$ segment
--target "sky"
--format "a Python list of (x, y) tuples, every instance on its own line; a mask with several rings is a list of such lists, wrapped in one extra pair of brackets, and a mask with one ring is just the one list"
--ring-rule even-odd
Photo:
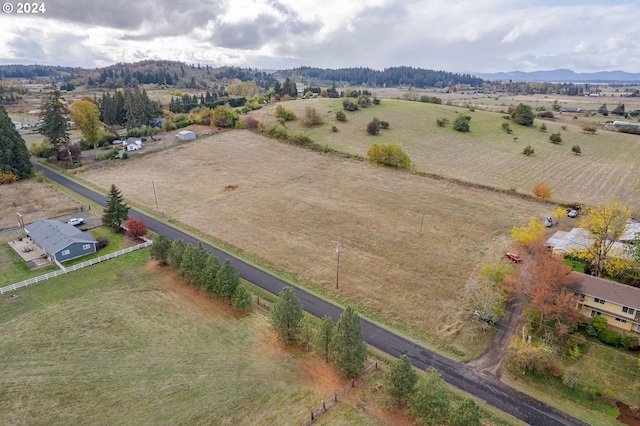
[(614, 71), (640, 72), (640, 1), (633, 0), (290, 0), (285, 2), (280, 0), (45, 0), (39, 13), (17, 14), (18, 1), (2, 0), (4, 13), (0, 14), (0, 64), (40, 64), (95, 68), (119, 62), (135, 62), (148, 59), (178, 60), (190, 64), (247, 67), (274, 70), (305, 66), (326, 68), (363, 67), (381, 69), (396, 66), (408, 66), (455, 72), (479, 73), (550, 70), (563, 68), (581, 72)]

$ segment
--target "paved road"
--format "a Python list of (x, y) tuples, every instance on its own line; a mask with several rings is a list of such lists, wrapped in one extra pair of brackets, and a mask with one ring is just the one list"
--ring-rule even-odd
[[(587, 425), (585, 423), (518, 391), (495, 379), (479, 375), (461, 363), (440, 355), (368, 321), (362, 320), (362, 332), (368, 344), (395, 357), (405, 354), (410, 358), (414, 366), (423, 370), (430, 366), (436, 367), (446, 382), (469, 393), (511, 415), (531, 425), (549, 426), (554, 425)], [(214, 247), (204, 244), (208, 251), (214, 254), (222, 261), (229, 259), (242, 278), (276, 295), (286, 286), (291, 285)], [(336, 321), (340, 318), (342, 309), (303, 290), (295, 288), (296, 293), (306, 311), (318, 317), (328, 314)], [(131, 208), (129, 216), (144, 220), (148, 228), (173, 240), (182, 239), (191, 244), (197, 245), (198, 240), (166, 224), (160, 222)], [(56, 173), (35, 164), (35, 169), (43, 171), (48, 178), (103, 206), (106, 204), (106, 197), (84, 187)]]

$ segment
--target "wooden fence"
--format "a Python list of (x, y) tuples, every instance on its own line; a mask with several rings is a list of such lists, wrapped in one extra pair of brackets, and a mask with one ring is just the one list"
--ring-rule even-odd
[(312, 424), (331, 408), (335, 406), (343, 395), (351, 389), (355, 387), (356, 383), (363, 382), (363, 376), (371, 371), (378, 369), (378, 363), (376, 361), (364, 370), (364, 372), (358, 377), (352, 380), (345, 386), (326, 399), (321, 401), (321, 404), (315, 409), (311, 411), (310, 419), (304, 422), (302, 426), (307, 426)]
[(7, 292), (16, 290), (23, 287), (53, 278), (66, 273), (87, 267), (131, 252), (143, 248), (150, 246), (153, 242), (150, 240), (144, 240), (146, 242), (133, 246), (96, 258), (68, 267), (63, 267), (59, 270), (33, 278), (29, 279), (0, 288), (0, 294), (3, 294)]

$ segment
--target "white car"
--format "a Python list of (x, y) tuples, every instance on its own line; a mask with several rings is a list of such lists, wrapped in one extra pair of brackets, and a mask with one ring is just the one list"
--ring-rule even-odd
[(568, 212), (567, 216), (571, 218), (574, 218), (578, 216), (579, 212), (579, 211), (575, 209)]
[(84, 223), (84, 219), (82, 218), (72, 218), (68, 220), (67, 223), (74, 226), (78, 226), (83, 224)]
[(553, 225), (553, 221), (551, 217), (547, 217), (544, 222), (545, 226), (547, 227), (551, 227)]

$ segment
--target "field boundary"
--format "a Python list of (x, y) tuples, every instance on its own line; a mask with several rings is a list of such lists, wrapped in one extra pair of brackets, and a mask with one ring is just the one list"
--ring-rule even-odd
[(355, 387), (357, 381), (363, 381), (363, 376), (371, 371), (379, 369), (377, 360), (364, 370), (358, 377), (353, 379), (345, 386), (326, 399), (322, 400), (320, 405), (312, 411), (311, 410), (310, 419), (304, 422), (302, 426), (308, 426), (312, 424), (331, 408), (338, 404), (338, 398), (343, 396), (348, 391)]
[(47, 281), (60, 275), (100, 263), (107, 260), (115, 258), (152, 245), (153, 241), (146, 239), (143, 243), (101, 256), (69, 267), (65, 267), (56, 262), (61, 269), (56, 271), (32, 278), (0, 288), (0, 294), (16, 290), (23, 287), (43, 281)]

